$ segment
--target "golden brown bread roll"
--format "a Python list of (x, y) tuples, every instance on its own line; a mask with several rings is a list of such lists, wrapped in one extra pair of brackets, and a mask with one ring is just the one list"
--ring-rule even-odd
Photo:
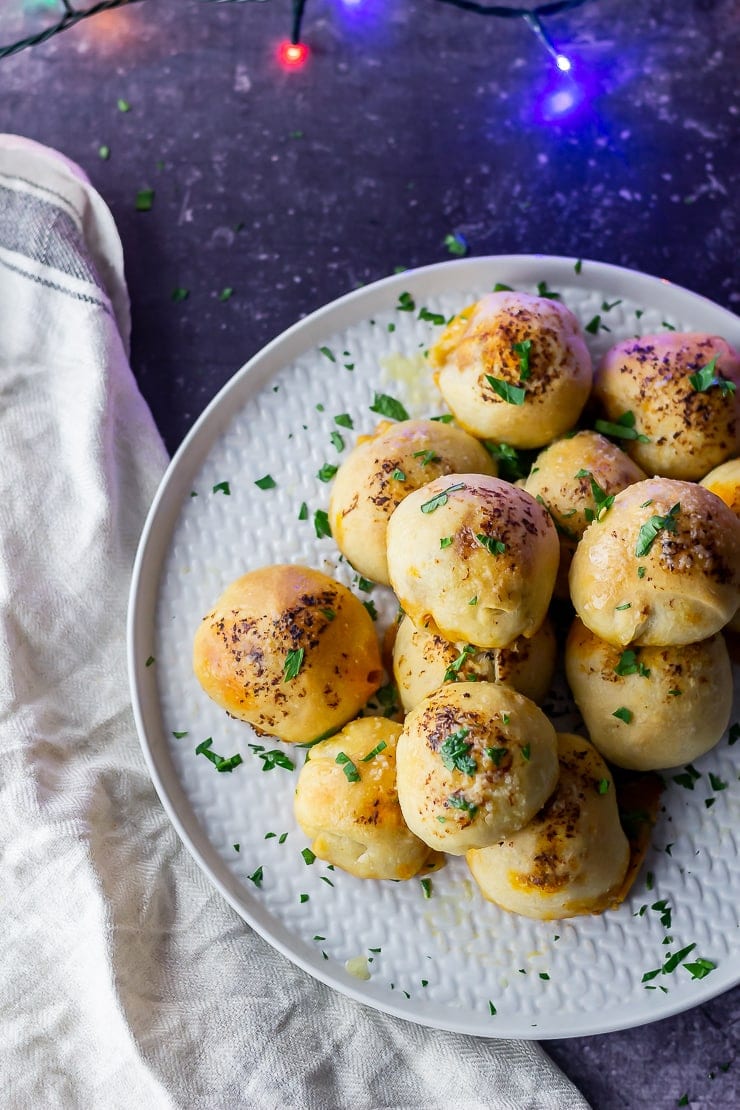
[(557, 597), (568, 598), (568, 573), (576, 545), (590, 522), (604, 513), (614, 495), (631, 484), (645, 479), (646, 475), (621, 449), (604, 436), (589, 429), (557, 440), (538, 455), (523, 485), (524, 489), (546, 506), (554, 520), (560, 541), (560, 562), (555, 591)]
[(299, 775), (294, 802), (296, 820), (307, 837), (316, 856), (360, 878), (389, 879), (408, 879), (426, 865), (433, 854), (428, 846), (411, 833), (404, 822), (397, 796), (395, 763), (396, 747), (401, 725), (383, 718), (367, 717), (351, 722), (333, 737), (313, 746)]
[(496, 292), (485, 296), (456, 316), (429, 353), (429, 364), (438, 369), (434, 379), (459, 424), (474, 435), (526, 448), (542, 446), (574, 426), (588, 397), (592, 381), (591, 358), (579, 323), (574, 314), (558, 301), (517, 292)]
[[(740, 458), (733, 458), (715, 468), (703, 478), (700, 484), (721, 498), (740, 520)], [(739, 609), (729, 623), (729, 628), (734, 632), (740, 635), (740, 611)]]
[(558, 772), (555, 731), (545, 716), (533, 702), (508, 687), (488, 682), (447, 684), (419, 703), (406, 719), (397, 747), (397, 786), (402, 811), (408, 827), (431, 847), (452, 854), (462, 854), (470, 848), (483, 847), (527, 823), (554, 790)]
[(621, 341), (607, 352), (595, 376), (594, 397), (607, 421), (615, 423), (626, 413), (632, 413), (636, 437), (622, 440), (628, 453), (647, 473), (685, 480), (698, 480), (715, 466), (738, 453), (740, 444), (740, 356), (723, 338), (707, 334), (670, 332)]
[(454, 644), (427, 630), (418, 628), (405, 616), (398, 627), (393, 649), (393, 673), (404, 710), (408, 712), (420, 701), (447, 681), (485, 680), (506, 684), (536, 703), (543, 701), (550, 687), (555, 669), (557, 644), (551, 621), (547, 617), (539, 629), (531, 638), (519, 637), (509, 647), (482, 650), (465, 643)]
[(696, 483), (656, 478), (634, 484), (617, 494), (612, 506), (600, 521), (591, 524), (578, 545), (570, 570), (571, 601), (584, 624), (601, 638), (617, 646), (686, 644), (707, 638), (722, 628), (735, 613), (740, 599), (740, 522), (720, 498)]
[(559, 772), (557, 789), (529, 824), (491, 847), (469, 851), (466, 858), (472, 874), (484, 897), (504, 909), (531, 918), (546, 920), (600, 913), (618, 903), (630, 856), (629, 845), (620, 823), (612, 777), (602, 758), (589, 742), (573, 734), (558, 734)]
[(690, 762), (709, 751), (720, 739), (728, 725), (732, 708), (733, 686), (731, 663), (722, 633), (689, 645), (620, 649), (593, 635), (576, 617), (566, 643), (565, 663), (568, 682), (592, 742), (604, 757), (620, 767), (642, 771), (659, 770)]
[(391, 514), (407, 495), (437, 477), (458, 472), (496, 473), (496, 466), (486, 449), (468, 433), (453, 425), (431, 420), (410, 420), (397, 423), (381, 422), (372, 436), (362, 438), (340, 467), (333, 482), (329, 508), (329, 517), (334, 539), (342, 552), (356, 570), (368, 578), (389, 585), (386, 551), (387, 522)]
[(194, 672), (205, 692), (232, 716), (250, 723), (258, 733), (277, 736), (286, 741), (307, 742), (342, 725), (356, 714), (382, 682), (383, 671), (373, 622), (360, 601), (345, 587), (312, 568), (280, 564), (254, 570), (230, 584), (201, 623), (194, 638), (193, 658)]
[(551, 597), (559, 556), (557, 534), (548, 513), (528, 493), (496, 478), (472, 474), (460, 474), (438, 479), (408, 496), (394, 512), (388, 526), (388, 564), (391, 583), (401, 605), (417, 627), (425, 627), (451, 641), (469, 643), (485, 648), (506, 647), (521, 635), (532, 636), (543, 623)]

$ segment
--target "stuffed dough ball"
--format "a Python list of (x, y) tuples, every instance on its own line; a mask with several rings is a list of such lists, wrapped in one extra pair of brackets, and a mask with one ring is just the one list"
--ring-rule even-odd
[(360, 574), (385, 585), (389, 583), (386, 550), (386, 535), (389, 516), (407, 495), (435, 478), (457, 472), (472, 472), (495, 475), (496, 466), (487, 450), (469, 434), (456, 426), (432, 420), (410, 420), (397, 423), (381, 422), (372, 436), (362, 437), (339, 468), (332, 486), (329, 508), (329, 518), (334, 539), (343, 554)]
[(654, 477), (620, 491), (604, 518), (589, 525), (575, 552), (569, 577), (572, 602), (584, 625), (602, 639), (617, 646), (655, 646), (687, 644), (708, 638), (727, 624), (736, 611), (740, 597), (740, 521), (717, 496), (698, 484)]
[(467, 643), (484, 648), (508, 647), (519, 636), (531, 637), (542, 625), (549, 606), (558, 565), (559, 549), (556, 531), (548, 513), (528, 493), (496, 478), (474, 474), (459, 474), (437, 479), (407, 497), (392, 515), (388, 527), (388, 564), (390, 581), (402, 607), (416, 626), (439, 634), (450, 641)]
[(430, 861), (431, 849), (410, 831), (403, 820), (396, 788), (396, 747), (401, 728), (400, 724), (378, 717), (367, 717), (353, 721), (334, 736), (313, 746), (299, 774), (294, 801), (294, 812), (299, 826), (311, 842), (311, 849), (316, 856), (360, 878), (387, 879), (409, 879)]
[(408, 827), (431, 847), (456, 856), (472, 848), (484, 847), (528, 823), (554, 790), (558, 774), (557, 746), (554, 729), (542, 711), (528, 699), (508, 687), (488, 682), (447, 684), (419, 703), (406, 719), (397, 747), (397, 785), (400, 804)]
[(621, 439), (627, 452), (647, 473), (685, 480), (700, 480), (709, 470), (740, 451), (740, 356), (725, 340), (717, 336), (700, 333), (669, 332), (619, 342), (606, 353), (594, 379), (594, 398), (607, 422), (624, 427), (624, 414), (630, 414), (630, 438)]
[(630, 856), (629, 844), (620, 823), (613, 780), (608, 768), (599, 754), (587, 740), (571, 734), (558, 734), (559, 779), (555, 791), (539, 812), (525, 827), (486, 849), (468, 851), (466, 861), (484, 897), (507, 911), (542, 920), (560, 919), (586, 914), (597, 914), (614, 907), (622, 900)]
[[(715, 468), (703, 478), (700, 484), (718, 496), (733, 512), (740, 520), (740, 458), (734, 458)], [(729, 628), (734, 632), (740, 635), (740, 609), (729, 623)]]
[(435, 381), (459, 424), (480, 438), (489, 438), (521, 448), (541, 447), (574, 426), (589, 396), (592, 382), (592, 362), (576, 315), (556, 300), (513, 291), (488, 294), (456, 316), (429, 353), (429, 364), (436, 368)]
[(233, 717), (248, 722), (260, 734), (275, 735), (288, 742), (307, 742), (342, 725), (355, 716), (382, 683), (383, 669), (373, 622), (360, 601), (345, 587), (312, 568), (290, 565), (275, 565), (254, 570), (230, 584), (201, 623), (194, 637), (193, 658), (194, 672), (206, 694)]
[(560, 545), (560, 562), (555, 592), (558, 597), (568, 598), (568, 573), (576, 546), (589, 524), (606, 512), (616, 494), (629, 485), (645, 479), (646, 475), (621, 449), (604, 436), (594, 431), (585, 430), (558, 440), (546, 448), (537, 457), (522, 487), (548, 509), (557, 529)]
[(733, 687), (731, 663), (722, 633), (694, 644), (619, 649), (598, 638), (576, 618), (566, 642), (565, 661), (567, 680), (594, 746), (604, 757), (620, 767), (641, 771), (659, 770), (690, 762), (709, 751), (720, 739), (728, 725), (732, 709)]
[(424, 628), (417, 628), (408, 617), (404, 617), (398, 627), (393, 649), (393, 673), (404, 710), (408, 712), (420, 701), (446, 682), (490, 681), (506, 684), (536, 703), (541, 702), (549, 691), (555, 669), (557, 645), (552, 624), (548, 617), (532, 638), (519, 637), (507, 647), (484, 650), (465, 643), (452, 643)]

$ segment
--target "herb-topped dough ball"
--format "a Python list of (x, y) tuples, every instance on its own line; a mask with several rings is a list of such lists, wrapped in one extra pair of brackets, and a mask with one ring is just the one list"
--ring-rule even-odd
[(591, 524), (578, 545), (570, 570), (571, 597), (578, 616), (597, 636), (617, 646), (686, 644), (705, 639), (721, 629), (735, 613), (740, 599), (740, 522), (718, 497), (695, 483), (656, 478), (634, 484), (616, 495), (613, 505), (600, 521)]
[(715, 466), (738, 453), (740, 445), (740, 357), (723, 338), (707, 334), (671, 332), (623, 341), (607, 351), (595, 377), (594, 396), (607, 421), (617, 425), (616, 430), (630, 455), (647, 473), (686, 480), (698, 480)]
[(393, 673), (404, 710), (408, 712), (420, 701), (446, 682), (465, 682), (482, 680), (503, 683), (536, 702), (542, 701), (549, 690), (555, 669), (557, 645), (552, 625), (548, 618), (531, 638), (519, 637), (509, 647), (484, 650), (462, 643), (454, 644), (425, 629), (416, 627), (408, 617), (404, 617), (398, 628), (393, 649)]
[(468, 852), (466, 859), (475, 880), (485, 898), (507, 911), (531, 918), (546, 920), (600, 913), (619, 904), (624, 896), (630, 853), (629, 844), (621, 827), (612, 777), (602, 758), (589, 742), (573, 734), (558, 734), (558, 747), (560, 770), (557, 788), (541, 810), (526, 827), (487, 849)]
[[(740, 458), (734, 458), (715, 468), (703, 478), (700, 484), (718, 496), (733, 512), (740, 520)], [(740, 634), (740, 609), (728, 624), (734, 633)]]
[(643, 771), (666, 769), (697, 759), (716, 745), (728, 725), (732, 706), (733, 688), (731, 664), (722, 633), (689, 645), (620, 649), (601, 640), (576, 619), (567, 639), (565, 659), (568, 682), (594, 745), (606, 759), (621, 767)]
[(537, 456), (523, 487), (549, 510), (557, 529), (560, 543), (560, 564), (555, 593), (560, 597), (568, 597), (568, 573), (576, 545), (591, 522), (604, 515), (617, 493), (631, 484), (645, 479), (646, 475), (621, 449), (605, 437), (593, 431), (585, 430), (556, 441)]
[(528, 823), (554, 790), (558, 773), (555, 730), (540, 709), (529, 700), (506, 686), (484, 682), (445, 685), (426, 698), (407, 716), (397, 749), (397, 783), (400, 804), (408, 827), (431, 847), (450, 854), (461, 854), (471, 848), (484, 847)]
[(311, 850), (320, 858), (360, 878), (389, 879), (409, 879), (428, 863), (432, 854), (428, 846), (410, 832), (403, 819), (396, 790), (396, 745), (402, 726), (382, 718), (367, 717), (353, 721), (333, 737), (313, 746), (299, 775), (294, 802), (295, 815), (300, 828), (311, 841)]
[(455, 317), (429, 354), (429, 364), (438, 369), (434, 377), (444, 398), (459, 423), (477, 437), (494, 439), (517, 447), (530, 448), (542, 446), (574, 426), (589, 395), (592, 382), (591, 358), (578, 320), (572, 312), (556, 300), (515, 292), (500, 292), (487, 295)]
[(371, 618), (359, 600), (347, 588), (315, 570), (301, 566), (277, 565), (254, 570), (230, 584), (200, 625), (194, 639), (193, 661), (195, 674), (206, 693), (232, 716), (251, 724), (258, 733), (277, 736), (289, 742), (306, 742), (339, 727), (354, 716), (381, 684), (383, 673), (379, 647)]
[(458, 427), (432, 420), (412, 420), (397, 423), (381, 422), (372, 436), (362, 438), (338, 469), (332, 488), (329, 509), (329, 517), (334, 539), (342, 552), (356, 570), (368, 578), (387, 585), (389, 581), (386, 553), (386, 537), (388, 518), (407, 495), (437, 477), (457, 472), (496, 473), (496, 466), (482, 444)]
[(388, 564), (391, 583), (401, 605), (416, 626), (440, 634), (450, 641), (468, 643), (485, 648), (507, 647), (519, 636), (531, 637), (543, 623), (550, 602), (559, 559), (558, 537), (548, 513), (526, 492), (496, 478), (472, 474), (460, 474), (438, 479), (408, 496), (394, 512), (388, 526)]

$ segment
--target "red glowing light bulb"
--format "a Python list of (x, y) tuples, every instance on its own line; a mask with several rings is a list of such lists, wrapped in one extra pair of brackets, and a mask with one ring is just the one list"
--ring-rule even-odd
[(278, 48), (278, 58), (282, 65), (288, 68), (297, 68), (303, 65), (307, 58), (309, 53), (308, 48), (305, 43), (301, 42), (283, 41)]

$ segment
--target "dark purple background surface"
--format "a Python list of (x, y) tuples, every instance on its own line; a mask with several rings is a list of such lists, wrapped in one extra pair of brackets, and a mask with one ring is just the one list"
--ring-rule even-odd
[[(0, 130), (13, 131), (57, 147), (84, 167), (113, 210), (123, 242), (133, 311), (133, 369), (171, 452), (204, 407), (239, 366), (293, 321), (335, 297), (395, 270), (449, 259), (444, 236), (462, 234), (474, 255), (541, 252), (604, 260), (666, 277), (737, 311), (740, 298), (738, 255), (740, 14), (732, 0), (647, 1), (638, 5), (602, 0), (550, 20), (547, 28), (575, 61), (575, 85), (557, 79), (544, 52), (521, 21), (486, 20), (429, 0), (400, 0), (388, 4), (309, 0), (304, 30), (313, 52), (305, 68), (287, 73), (276, 61), (276, 45), (289, 31), (288, 2), (215, 5), (192, 0), (150, 0), (88, 22), (45, 45), (0, 62)], [(675, 1107), (686, 1093), (691, 1107), (740, 1108), (740, 1062), (735, 1062), (740, 1013), (740, 989), (692, 1011), (642, 1029), (546, 1044), (551, 1054), (597, 1108)], [(0, 11), (0, 43), (34, 24), (18, 16), (24, 4), (5, 0)], [(583, 95), (581, 106), (557, 116), (557, 92)], [(135, 211), (137, 191), (155, 189), (152, 211)], [(176, 287), (190, 291), (186, 301), (172, 300)]]

